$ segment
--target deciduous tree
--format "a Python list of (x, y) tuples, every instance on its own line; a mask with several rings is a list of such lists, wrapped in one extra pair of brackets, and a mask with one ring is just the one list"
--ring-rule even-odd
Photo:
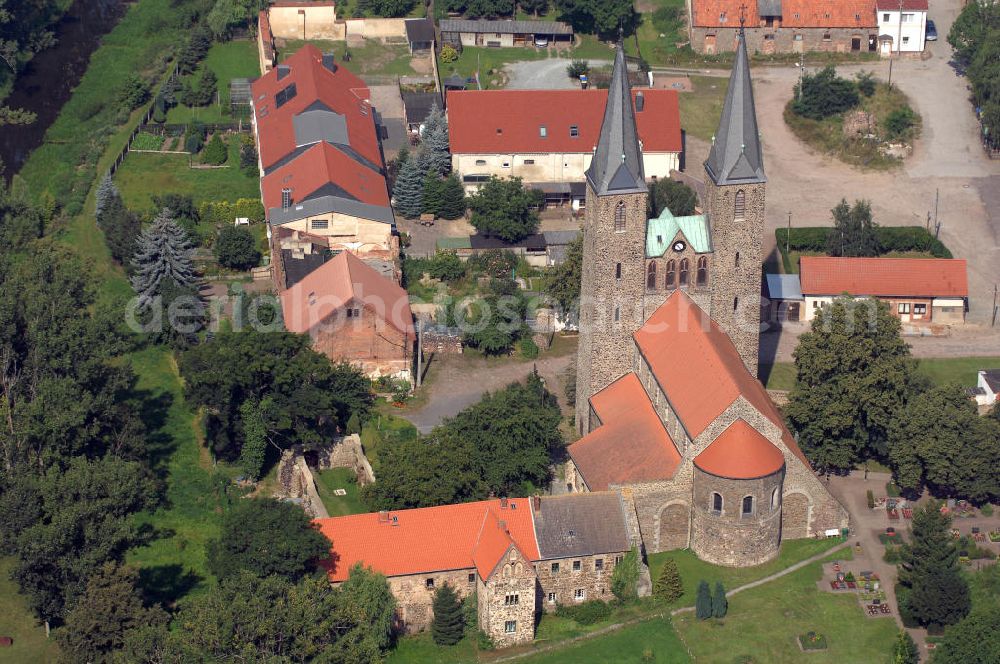
[(565, 260), (549, 270), (545, 277), (543, 284), (544, 292), (558, 303), (563, 315), (574, 320), (578, 316), (580, 292), (582, 276), (583, 248), (583, 235), (581, 234), (568, 245)]
[(261, 254), (256, 245), (256, 241), (252, 233), (244, 227), (227, 226), (220, 231), (214, 246), (214, 250), (219, 263), (224, 266), (232, 269), (244, 271), (256, 266), (260, 262)]
[(578, 33), (596, 34), (603, 39), (618, 37), (620, 28), (627, 35), (631, 35), (639, 25), (641, 18), (634, 8), (633, 3), (628, 0), (556, 0), (555, 5), (561, 14), (561, 19), (570, 23)]
[(540, 191), (523, 187), (521, 178), (515, 177), (502, 179), (492, 175), (489, 180), (483, 184), (477, 192), (468, 198), (468, 205), (472, 212), (471, 223), (481, 234), (499, 237), (508, 242), (516, 242), (536, 232), (539, 224), (539, 217), (533, 209), (542, 202), (542, 195)]
[(859, 100), (857, 88), (854, 82), (837, 76), (835, 68), (829, 65), (815, 74), (807, 74), (795, 85), (792, 109), (797, 115), (816, 120), (821, 120), (858, 106)]
[(867, 200), (856, 200), (853, 206), (849, 206), (845, 198), (831, 210), (834, 222), (834, 229), (829, 235), (827, 251), (830, 256), (861, 257), (871, 257), (880, 255), (880, 250), (877, 225), (873, 222), (870, 204)]
[(694, 190), (685, 183), (668, 178), (660, 178), (652, 185), (649, 198), (653, 216), (658, 217), (665, 207), (675, 216), (686, 216), (695, 214), (697, 202), (697, 196)]

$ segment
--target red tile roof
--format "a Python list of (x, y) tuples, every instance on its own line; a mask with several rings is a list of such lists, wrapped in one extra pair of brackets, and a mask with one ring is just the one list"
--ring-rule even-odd
[(305, 333), (339, 313), (348, 303), (353, 302), (375, 311), (377, 315), (403, 333), (414, 336), (413, 318), (406, 291), (393, 281), (384, 277), (346, 250), (316, 269), (290, 288), (280, 294), (285, 325), (288, 330), (297, 333)]
[[(928, 11), (928, 0), (903, 0), (901, 8), (905, 11)], [(894, 11), (898, 12), (900, 8), (900, 0), (877, 0), (876, 6), (879, 11)]]
[[(539, 560), (538, 546), (535, 538), (530, 498), (508, 499), (508, 508), (502, 508), (500, 499), (384, 513), (370, 513), (316, 520), (319, 529), (331, 542), (331, 560), (325, 565), (331, 581), (346, 581), (350, 568), (356, 563), (362, 563), (387, 576), (395, 576), (474, 568), (488, 575), (512, 541), (528, 560)], [(500, 531), (500, 520), (505, 523), (507, 532)]]
[(801, 288), (804, 295), (838, 295), (846, 293), (857, 296), (891, 297), (895, 296), (964, 298), (968, 296), (966, 261), (961, 259), (864, 258), (804, 257), (800, 258), (800, 274)]
[(607, 489), (609, 485), (661, 480), (673, 477), (681, 458), (676, 446), (663, 426), (637, 376), (630, 372), (593, 396), (590, 402), (603, 424), (567, 448), (590, 491), (601, 491)]
[[(781, 0), (781, 28), (876, 28), (878, 24), (875, 12), (875, 0), (828, 0), (820, 3), (815, 0)], [(698, 27), (738, 28), (741, 6), (745, 5), (749, 28), (755, 25), (754, 17), (759, 17), (757, 0), (692, 0), (692, 23)]]
[(741, 396), (782, 430), (782, 439), (785, 445), (808, 466), (808, 461), (785, 426), (783, 419), (761, 383), (749, 373), (732, 341), (720, 327), (682, 291), (676, 291), (654, 313), (634, 335), (636, 343), (692, 440)]
[(329, 143), (321, 142), (311, 147), (293, 160), (269, 173), (262, 180), (263, 203), (266, 210), (281, 206), (281, 190), (290, 187), (293, 203), (300, 202), (329, 183), (333, 183), (354, 199), (369, 204), (388, 207), (390, 203), (385, 180), (382, 174), (362, 164)]
[[(586, 90), (519, 90), (451, 91), (447, 97), (450, 144), (453, 153), (480, 154), (507, 153), (591, 153), (597, 143), (607, 98), (607, 90), (590, 89)], [(636, 113), (638, 133), (644, 152), (680, 152), (682, 148), (678, 96), (675, 90), (642, 89), (632, 93), (644, 95), (644, 110)], [(570, 125), (577, 125), (579, 136), (570, 135)], [(540, 135), (540, 126), (546, 126), (546, 138)]]
[[(372, 110), (369, 103), (370, 93), (364, 82), (341, 65), (333, 73), (322, 65), (322, 53), (313, 45), (307, 44), (281, 64), (251, 84), (258, 137), (258, 148), (263, 167), (267, 169), (297, 149), (292, 118), (317, 102), (321, 102), (332, 111), (345, 117), (349, 142), (352, 149), (379, 168), (383, 166)], [(278, 108), (274, 96), (293, 83), (297, 86), (295, 96)], [(287, 65), (289, 73), (279, 80), (279, 72)]]
[(783, 454), (764, 436), (743, 420), (739, 419), (734, 422), (694, 459), (694, 464), (702, 470), (719, 477), (734, 479), (754, 479), (771, 475), (781, 469), (784, 464)]

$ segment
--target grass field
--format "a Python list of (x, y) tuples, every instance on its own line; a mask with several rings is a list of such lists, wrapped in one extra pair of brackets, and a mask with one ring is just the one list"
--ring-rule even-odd
[[(348, 468), (335, 468), (316, 472), (314, 474), (318, 494), (331, 517), (362, 513), (369, 511), (359, 499), (359, 488), (353, 470)], [(334, 495), (334, 489), (344, 489), (347, 493), (343, 496)]]
[(260, 76), (259, 64), (256, 43), (249, 40), (241, 40), (213, 44), (206, 56), (203, 66), (207, 67), (215, 73), (218, 80), (219, 102), (205, 107), (188, 107), (180, 105), (168, 110), (167, 122), (173, 124), (186, 124), (194, 119), (207, 123), (221, 123), (234, 121), (229, 112), (230, 96), (229, 84), (232, 78), (255, 78)]
[(130, 153), (114, 177), (126, 206), (134, 210), (153, 210), (152, 194), (170, 193), (191, 194), (196, 205), (205, 200), (224, 200), (233, 201), (239, 198), (260, 198), (259, 181), (255, 175), (247, 175), (239, 168), (238, 141), (236, 137), (230, 138), (228, 168), (198, 169), (189, 168), (189, 155), (140, 153)]
[[(684, 0), (652, 0), (653, 11), (642, 13), (642, 21), (636, 33), (642, 57), (651, 65), (663, 65), (676, 63), (677, 58), (677, 43), (687, 41), (686, 25), (684, 16), (686, 12)], [(654, 15), (659, 10), (674, 11), (673, 19), (658, 25), (654, 23)], [(628, 38), (625, 43), (628, 55), (639, 55), (635, 52), (636, 38)]]
[(34, 664), (42, 662), (56, 662), (59, 657), (59, 650), (54, 639), (46, 639), (44, 627), (36, 623), (23, 596), (18, 593), (17, 585), (8, 578), (15, 562), (12, 558), (0, 557), (0, 636), (8, 636), (13, 638), (13, 646), (0, 651), (0, 661), (10, 664)]
[[(324, 53), (335, 53), (338, 66), (344, 66), (347, 70), (359, 75), (382, 75), (391, 76), (412, 75), (416, 74), (411, 65), (411, 56), (406, 44), (389, 44), (369, 39), (363, 47), (350, 49), (351, 61), (345, 62), (343, 58), (347, 47), (345, 41), (333, 41), (311, 40), (309, 41)], [(279, 60), (283, 61), (298, 51), (306, 42), (301, 40), (288, 40), (279, 53)]]
[(655, 662), (659, 664), (684, 664), (692, 661), (671, 622), (664, 618), (656, 618), (635, 624), (568, 648), (542, 653), (520, 660), (526, 664), (604, 664), (610, 662), (625, 664), (645, 662)]
[(710, 141), (716, 130), (721, 114), (727, 83), (727, 79), (719, 77), (691, 76), (692, 91), (679, 93), (679, 99), (681, 122), (685, 132), (702, 140)]
[[(736, 595), (730, 599), (728, 615), (722, 620), (698, 621), (692, 612), (675, 617), (675, 627), (696, 661), (725, 663), (747, 661), (740, 658), (749, 655), (754, 663), (789, 664), (802, 662), (840, 664), (859, 661), (868, 664), (888, 664), (897, 627), (891, 618), (868, 619), (863, 613), (856, 596), (821, 592), (816, 585), (822, 575), (820, 564), (816, 563), (774, 581)], [(829, 649), (803, 655), (795, 640), (797, 636), (811, 630), (821, 633), (826, 637)], [(850, 550), (833, 554), (840, 559), (848, 558)]]
[[(952, 382), (958, 383), (965, 387), (975, 386), (977, 379), (977, 373), (980, 369), (1000, 367), (1000, 357), (983, 357), (935, 358), (923, 358), (918, 360), (918, 373), (925, 375), (936, 385)], [(774, 364), (765, 384), (768, 389), (783, 390), (791, 390), (795, 383), (795, 375), (794, 362), (779, 362)]]

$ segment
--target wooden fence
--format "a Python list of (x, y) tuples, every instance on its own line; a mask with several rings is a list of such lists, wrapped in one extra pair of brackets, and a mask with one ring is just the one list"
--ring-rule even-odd
[[(142, 131), (142, 127), (148, 124), (152, 117), (155, 100), (157, 95), (152, 95), (152, 99), (148, 105), (142, 119), (130, 133), (123, 147), (106, 173), (109, 177), (114, 175), (124, 161), (136, 136)], [(176, 79), (179, 73), (179, 65), (175, 64), (174, 68), (170, 75), (159, 88), (161, 92), (166, 84)]]

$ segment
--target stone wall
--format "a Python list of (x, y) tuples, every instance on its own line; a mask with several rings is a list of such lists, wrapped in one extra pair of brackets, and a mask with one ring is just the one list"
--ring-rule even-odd
[(283, 451), (277, 470), (279, 482), (279, 488), (274, 497), (280, 499), (291, 500), (298, 503), (311, 518), (327, 518), (329, 515), (317, 492), (313, 476), (304, 459), (301, 448), (297, 448)]
[(346, 36), (351, 37), (359, 36), (365, 39), (406, 40), (405, 18), (359, 18), (346, 20)]
[[(588, 181), (584, 233), (584, 250), (581, 287), (580, 322), (576, 402), (576, 425), (581, 434), (587, 421), (590, 397), (628, 372), (634, 353), (632, 335), (644, 322), (643, 304), (645, 269), (645, 249), (648, 193), (596, 196)], [(624, 232), (615, 232), (615, 210), (619, 203), (624, 204), (626, 223)]]
[(364, 452), (359, 435), (351, 434), (335, 441), (328, 454), (325, 458), (321, 457), (320, 462), (320, 468), (351, 468), (356, 474), (360, 487), (375, 481), (373, 470)]
[(344, 40), (344, 26), (336, 22), (335, 2), (310, 3), (294, 2), (283, 3), (279, 2), (269, 6), (268, 16), (273, 37), (296, 40)]
[(537, 583), (535, 571), (531, 562), (522, 556), (516, 547), (512, 545), (487, 580), (478, 582), (478, 612), (480, 629), (487, 633), (498, 648), (531, 642), (534, 636), (534, 629), (536, 609)]
[[(657, 482), (638, 483), (616, 488), (630, 491), (633, 499), (644, 546), (647, 553), (655, 553), (688, 546), (688, 526), (692, 489), (692, 466), (689, 460), (682, 460), (673, 478)], [(687, 513), (678, 517), (678, 510), (686, 510)]]
[[(797, 53), (808, 51), (831, 52), (870, 52), (869, 43), (877, 43), (878, 31), (876, 25), (864, 27), (802, 28), (746, 28), (747, 47), (750, 54)], [(738, 25), (732, 28), (695, 27), (690, 30), (691, 46), (695, 51), (708, 54), (735, 52)], [(870, 42), (873, 37), (876, 42)]]
[[(390, 590), (397, 601), (397, 621), (400, 628), (407, 633), (413, 633), (429, 628), (433, 619), (432, 603), (435, 589), (446, 583), (454, 589), (460, 598), (464, 598), (475, 592), (477, 575), (474, 568), (444, 571), (423, 574), (389, 577), (388, 582)], [(433, 585), (427, 585), (430, 580)]]
[[(610, 586), (611, 576), (616, 565), (628, 551), (618, 551), (578, 557), (557, 558), (542, 560), (537, 563), (537, 572), (541, 595), (541, 609), (547, 612), (555, 610), (558, 605), (571, 605), (593, 599), (609, 602), (613, 597)], [(553, 570), (554, 565), (558, 565), (558, 571)], [(583, 592), (582, 596), (578, 597), (578, 592)]]
[(360, 307), (361, 316), (348, 319), (344, 309), (310, 331), (313, 348), (335, 361), (346, 361), (358, 367), (367, 375), (374, 377), (385, 375), (396, 376), (409, 379), (413, 357), (413, 339), (389, 324), (369, 306)]
[[(717, 477), (694, 467), (691, 548), (699, 558), (714, 564), (736, 567), (759, 565), (776, 557), (779, 551), (781, 535), (781, 491), (784, 469), (763, 478), (744, 480)], [(742, 514), (742, 503), (746, 496), (753, 496), (753, 508), (749, 515)], [(723, 497), (722, 511), (713, 511), (713, 496), (716, 492)]]
[[(711, 316), (731, 338), (752, 375), (757, 377), (760, 327), (762, 240), (764, 224), (765, 184), (716, 186), (709, 177), (706, 183), (706, 206), (711, 215), (714, 253), (712, 264), (712, 290)], [(745, 193), (745, 214), (740, 218), (735, 217), (735, 197), (740, 190)]]

